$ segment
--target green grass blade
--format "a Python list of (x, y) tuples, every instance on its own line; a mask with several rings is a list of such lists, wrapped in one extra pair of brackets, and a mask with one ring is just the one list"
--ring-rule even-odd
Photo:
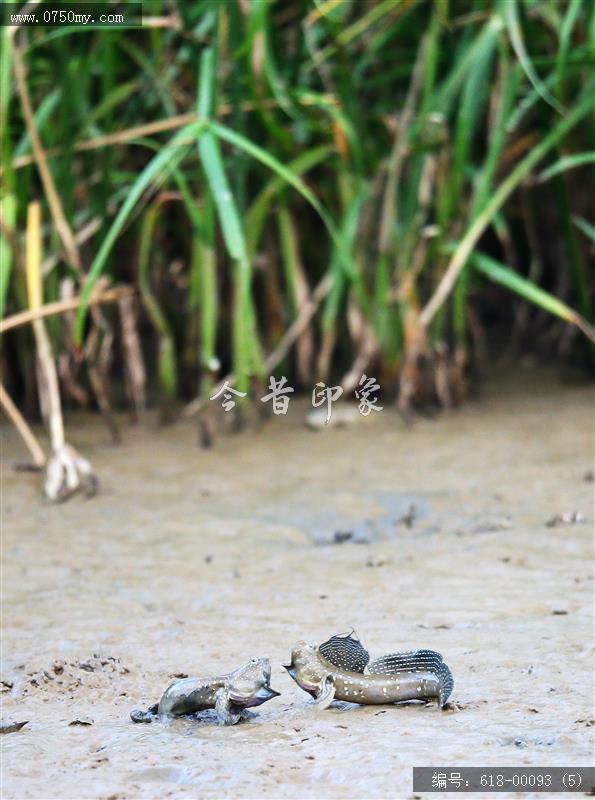
[(494, 34), (502, 30), (504, 23), (498, 15), (494, 14), (476, 36), (472, 43), (463, 49), (461, 57), (442, 82), (440, 82), (434, 95), (431, 104), (435, 110), (448, 115), (457, 96), (473, 69), (478, 55), (485, 46), (486, 41), (490, 40)]
[(575, 126), (595, 108), (595, 81), (591, 80), (585, 88), (584, 97), (556, 124), (551, 132), (537, 144), (513, 170), (494, 193), (491, 199), (473, 222), (454, 253), (434, 294), (424, 308), (420, 316), (421, 321), (424, 325), (428, 325), (451, 291), (473, 248), (500, 208), (534, 166)]
[(2, 222), (2, 228), (0, 231), (0, 320), (4, 317), (7, 295), (11, 272), (13, 252), (10, 244), (1, 232), (3, 229), (15, 232), (16, 212), (16, 199), (12, 193), (0, 198), (0, 219)]
[(507, 266), (492, 258), (477, 252), (470, 257), (470, 262), (475, 269), (493, 281), (507, 288), (535, 305), (569, 323), (577, 326), (595, 344), (595, 330), (581, 315), (565, 303), (535, 284), (523, 277)]
[(579, 245), (577, 234), (571, 218), (571, 203), (567, 183), (560, 174), (554, 178), (554, 185), (561, 236), (564, 242), (564, 257), (567, 262), (571, 279), (579, 310), (583, 316), (589, 319), (593, 319), (593, 312), (589, 281), (588, 268), (584, 261), (582, 250)]
[(560, 94), (563, 90), (566, 65), (571, 42), (571, 35), (581, 9), (583, 3), (582, 0), (570, 0), (565, 14), (560, 32), (560, 37), (555, 69), (557, 90)]
[[(255, 253), (260, 239), (266, 216), (275, 197), (284, 189), (287, 184), (283, 177), (275, 174), (261, 190), (249, 208), (245, 218), (245, 223), (248, 252), (252, 258)], [(288, 164), (288, 169), (298, 177), (329, 158), (335, 150), (332, 146), (323, 145), (306, 151)]]
[(517, 0), (501, 0), (501, 6), (512, 46), (522, 67), (531, 83), (542, 98), (546, 102), (561, 114), (564, 113), (564, 109), (547, 88), (540, 79), (536, 72), (525, 46), (522, 30), (518, 14), (518, 4)]
[(129, 99), (134, 94), (138, 92), (139, 88), (138, 81), (134, 80), (124, 84), (114, 87), (90, 113), (85, 117), (84, 124), (80, 132), (81, 136), (87, 133), (89, 130), (96, 129), (96, 123), (105, 116), (109, 116), (115, 108)]
[[(345, 46), (368, 30), (370, 27), (399, 6), (403, 6), (405, 10), (412, 5), (412, 0), (383, 0), (370, 6), (366, 13), (341, 31), (336, 38), (337, 44), (330, 44), (317, 52), (316, 65), (312, 61), (308, 65), (308, 69), (312, 69), (317, 68), (334, 54), (340, 46)], [(362, 4), (359, 8), (366, 8), (366, 4)]]
[(490, 138), (487, 155), (475, 181), (474, 194), (470, 216), (472, 220), (485, 205), (493, 189), (494, 178), (501, 158), (506, 141), (506, 124), (518, 92), (521, 73), (518, 68), (510, 67), (505, 60), (506, 56), (504, 54), (501, 61), (502, 71), (499, 102), (494, 127), (490, 134)]
[(206, 198), (205, 203), (205, 235), (200, 240), (199, 261), (200, 279), (201, 338), (201, 360), (204, 367), (212, 371), (216, 352), (217, 306), (216, 258), (214, 247), (214, 221), (210, 198)]
[(595, 164), (595, 151), (588, 152), (566, 156), (560, 159), (541, 173), (539, 175), (537, 179), (540, 183), (544, 182), (557, 175), (568, 170), (587, 164)]
[(138, 269), (138, 280), (141, 298), (148, 315), (158, 335), (159, 346), (158, 353), (158, 379), (165, 398), (170, 401), (175, 398), (177, 391), (177, 371), (175, 347), (173, 335), (167, 319), (155, 297), (150, 285), (149, 271), (153, 246), (155, 228), (159, 212), (159, 207), (153, 204), (146, 212), (141, 229)]
[(12, 152), (12, 140), (9, 134), (9, 111), (12, 94), (12, 37), (7, 27), (1, 27), (0, 32), (0, 154), (4, 171), (3, 179), (7, 190), (11, 191), (13, 187)]
[(276, 173), (301, 194), (318, 213), (339, 250), (342, 264), (352, 281), (357, 279), (357, 271), (352, 260), (349, 256), (338, 230), (330, 215), (318, 200), (314, 194), (298, 176), (284, 165), (274, 156), (253, 142), (235, 132), (227, 127), (215, 122), (210, 122), (209, 127), (217, 136), (244, 151)]
[(105, 265), (117, 238), (129, 217), (146, 190), (157, 181), (165, 179), (184, 157), (188, 149), (188, 137), (197, 136), (206, 128), (206, 122), (201, 121), (184, 126), (146, 166), (135, 181), (93, 260), (81, 294), (82, 302), (76, 316), (75, 329), (75, 342), (81, 344), (89, 300), (94, 287)]
[(587, 221), (583, 218), (577, 215), (573, 215), (572, 220), (574, 223), (583, 233), (588, 238), (595, 244), (595, 226)]
[(231, 257), (241, 263), (245, 281), (249, 280), (247, 252), (240, 218), (223, 165), (223, 160), (217, 139), (209, 130), (203, 132), (198, 141), (198, 146), (201, 159), (218, 213), (225, 243)]
[[(234, 370), (238, 387), (242, 391), (247, 390), (249, 374), (262, 369), (262, 362), (256, 337), (255, 316), (251, 291), (251, 270), (246, 243), (239, 213), (226, 174), (218, 140), (213, 132), (213, 122), (207, 122), (208, 127), (198, 139), (198, 148), (201, 161), (215, 205), (225, 244), (235, 266), (233, 332)], [(209, 48), (203, 52), (200, 69), (198, 107), (201, 114), (208, 112), (212, 101), (212, 88), (214, 84), (214, 51)]]
[[(339, 248), (335, 246), (331, 259), (330, 270), (333, 276), (333, 282), (325, 303), (323, 315), (323, 325), (328, 330), (335, 326), (339, 310), (346, 288), (345, 273), (341, 263), (343, 255)], [(347, 208), (342, 222), (341, 235), (341, 246), (349, 248), (349, 253), (354, 245), (364, 198), (364, 193), (360, 192), (354, 196)]]
[[(61, 100), (62, 90), (58, 88), (46, 95), (41, 102), (35, 112), (35, 120), (38, 130), (42, 130), (50, 120)], [(25, 130), (14, 151), (14, 156), (17, 157), (23, 155), (31, 150), (31, 146), (28, 132)]]
[(493, 26), (487, 26), (486, 35), (482, 39), (481, 46), (478, 50), (474, 67), (464, 85), (459, 108), (453, 148), (452, 168), (447, 197), (446, 219), (450, 218), (464, 183), (465, 167), (469, 162), (468, 156), (476, 134), (479, 118), (483, 111), (488, 98), (486, 89), (490, 84), (490, 74), (499, 33)]

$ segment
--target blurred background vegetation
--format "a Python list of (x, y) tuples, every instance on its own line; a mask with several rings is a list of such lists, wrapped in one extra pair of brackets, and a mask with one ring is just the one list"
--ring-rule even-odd
[(579, 0), (369, 0), (145, 0), (142, 29), (2, 28), (1, 140), (2, 154), (0, 315), (3, 321), (2, 383), (26, 415), (37, 415), (39, 396), (35, 365), (39, 345), (29, 318), (43, 314), (65, 407), (99, 407), (109, 421), (111, 407), (157, 403), (166, 417), (182, 401), (194, 412), (222, 378), (231, 373), (239, 389), (266, 382), (274, 370), (308, 392), (317, 380), (340, 382), (351, 392), (363, 372), (372, 373), (402, 409), (432, 404), (449, 407), (464, 400), (474, 366), (488, 367), (497, 354), (530, 351), (588, 364), (592, 357), (593, 174), (595, 131), (595, 5)]

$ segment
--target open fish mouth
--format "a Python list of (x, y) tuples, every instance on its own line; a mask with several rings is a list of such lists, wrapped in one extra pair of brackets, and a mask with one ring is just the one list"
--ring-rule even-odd
[(280, 696), (281, 693), (269, 687), (262, 686), (259, 690), (243, 700), (239, 704), (246, 708), (258, 706), (276, 697)]
[(258, 691), (256, 695), (259, 699), (263, 698), (264, 700), (268, 700), (280, 696), (281, 693), (275, 690), (270, 687), (264, 687)]
[(293, 680), (299, 683), (297, 676), (297, 671), (296, 667), (292, 664), (283, 664), (282, 666), (285, 668)]

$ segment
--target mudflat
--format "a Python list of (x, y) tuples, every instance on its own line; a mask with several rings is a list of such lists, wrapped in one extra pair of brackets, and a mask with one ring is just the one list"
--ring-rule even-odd
[[(390, 408), (350, 427), (312, 432), (303, 427), (308, 404), (293, 400), (286, 417), (274, 417), (259, 430), (220, 437), (212, 451), (197, 450), (195, 425), (187, 420), (165, 428), (124, 426), (124, 444), (113, 448), (96, 416), (69, 416), (67, 438), (92, 461), (101, 482), (101, 494), (90, 501), (77, 497), (57, 507), (40, 499), (39, 477), (14, 473), (12, 464), (23, 457), (19, 441), (6, 429), (2, 439), (3, 720), (28, 722), (21, 730), (1, 736), (3, 798), (412, 797), (411, 766), (590, 765), (592, 752), (593, 576), (592, 390), (540, 375), (538, 380), (495, 382), (462, 410), (432, 419), (417, 419), (409, 429)], [(392, 650), (427, 646), (443, 653), (456, 681), (449, 711), (419, 704), (379, 707), (338, 703), (319, 713), (281, 667), (296, 639), (320, 641), (353, 627), (374, 658)], [(134, 725), (129, 711), (153, 704), (175, 676), (215, 674), (238, 666), (254, 655), (271, 658), (272, 686), (283, 694), (255, 711), (251, 720), (229, 728), (217, 726), (211, 713), (163, 724)]]

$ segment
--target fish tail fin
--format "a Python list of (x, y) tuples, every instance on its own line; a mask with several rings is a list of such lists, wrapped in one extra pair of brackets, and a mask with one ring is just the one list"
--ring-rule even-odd
[(454, 688), (454, 680), (451, 672), (448, 666), (443, 662), (441, 662), (436, 672), (439, 682), (439, 704), (441, 708), (444, 708)]
[(452, 674), (449, 668), (444, 662), (440, 653), (427, 649), (417, 649), (419, 650), (402, 651), (388, 654), (370, 663), (367, 669), (370, 674), (389, 674), (429, 672), (436, 676), (438, 683), (438, 701), (440, 706), (444, 707), (454, 687), (454, 682)]

